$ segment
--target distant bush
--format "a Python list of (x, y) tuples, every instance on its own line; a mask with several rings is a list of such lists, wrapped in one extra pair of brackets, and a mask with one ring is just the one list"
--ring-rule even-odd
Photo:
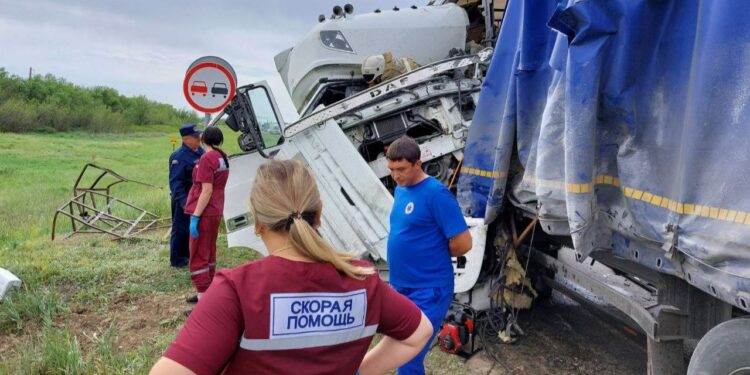
[(199, 118), (192, 112), (173, 108), (169, 105), (149, 100), (145, 96), (129, 97), (120, 94), (114, 89), (106, 87), (83, 88), (49, 74), (43, 76), (39, 75), (26, 79), (7, 73), (4, 68), (0, 68), (0, 132), (49, 132), (79, 130), (99, 132), (122, 131), (129, 125), (151, 125), (160, 124), (175, 125), (187, 122), (198, 122)]

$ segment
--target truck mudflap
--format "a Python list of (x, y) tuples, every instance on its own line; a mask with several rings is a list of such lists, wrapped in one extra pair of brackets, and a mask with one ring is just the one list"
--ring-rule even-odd
[(605, 251), (661, 273), (674, 275), (713, 296), (750, 312), (750, 197), (747, 193), (748, 176), (743, 169), (750, 164), (750, 140), (746, 124), (750, 122), (750, 55), (745, 47), (750, 37), (750, 25), (746, 21), (750, 3), (739, 1), (701, 2), (628, 0), (549, 2), (521, 1), (510, 2), (469, 133), (457, 194), (465, 214), (491, 222), (498, 217), (505, 201), (539, 215), (542, 229), (549, 234), (571, 236), (579, 262), (596, 251)]
[(452, 258), (454, 270), (454, 293), (462, 293), (470, 291), (475, 285), (480, 274), (482, 262), (484, 257), (487, 232), (487, 227), (482, 219), (466, 218), (467, 224), (472, 237), (472, 249), (461, 258)]

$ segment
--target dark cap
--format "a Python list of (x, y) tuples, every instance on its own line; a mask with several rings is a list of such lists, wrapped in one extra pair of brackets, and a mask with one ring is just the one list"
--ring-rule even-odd
[(202, 131), (198, 129), (196, 124), (185, 124), (179, 129), (181, 136), (199, 136), (202, 132)]

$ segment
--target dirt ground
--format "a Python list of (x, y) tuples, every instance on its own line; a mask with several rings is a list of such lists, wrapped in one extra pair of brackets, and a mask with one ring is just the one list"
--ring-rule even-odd
[[(115, 342), (119, 351), (128, 351), (133, 350), (154, 337), (156, 333), (173, 331), (185, 321), (183, 312), (193, 307), (183, 302), (184, 296), (180, 294), (157, 294), (132, 298), (123, 293), (108, 304), (106, 311), (96, 311), (85, 305), (74, 304), (70, 306), (71, 314), (58, 317), (53, 322), (53, 327), (66, 327), (76, 334), (78, 342), (84, 350), (88, 349), (97, 345), (99, 338), (111, 330), (115, 338)], [(18, 349), (19, 345), (39, 331), (39, 327), (31, 326), (26, 335), (20, 336), (12, 335), (0, 336), (0, 355), (9, 355), (13, 351)]]
[[(465, 361), (440, 351), (434, 346), (426, 362), (428, 374), (460, 374), (483, 375), (528, 374), (644, 374), (646, 367), (645, 339), (603, 320), (566, 297), (555, 293), (551, 301), (535, 305), (533, 310), (522, 313), (519, 324), (527, 334), (512, 345), (496, 345), (489, 349), (499, 360), (494, 362), (485, 350), (481, 350)], [(54, 325), (71, 327), (79, 336), (80, 344), (84, 348), (96, 345), (96, 340), (109, 326), (115, 330), (117, 350), (131, 350), (153, 337), (155, 332), (172, 332), (184, 322), (182, 312), (190, 307), (181, 300), (185, 297), (176, 293), (130, 298), (126, 293), (110, 302), (107, 311), (93, 311), (85, 306), (71, 305), (71, 314), (67, 319), (56, 321)], [(18, 343), (12, 336), (10, 342), (3, 344), (0, 353), (11, 349)]]
[(609, 374), (624, 375), (646, 373), (645, 337), (608, 320), (606, 322), (571, 300), (555, 292), (551, 301), (536, 305), (533, 310), (525, 313), (519, 318), (521, 326), (527, 335), (511, 345), (497, 345), (490, 349), (499, 361), (493, 361), (485, 350), (481, 351), (466, 361), (464, 365), (467, 374), (478, 375), (535, 374)]

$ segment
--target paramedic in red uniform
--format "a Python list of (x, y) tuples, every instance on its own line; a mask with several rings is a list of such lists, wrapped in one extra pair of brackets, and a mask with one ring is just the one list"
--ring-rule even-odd
[(216, 264), (216, 242), (224, 205), (224, 190), (229, 174), (227, 155), (219, 147), (223, 142), (223, 135), (219, 127), (209, 127), (202, 134), (202, 141), (206, 150), (199, 160), (198, 165), (193, 171), (193, 184), (189, 193), (186, 205), (185, 212), (191, 215), (189, 249), (190, 254), (189, 263), (189, 269), (192, 281), (197, 291), (197, 299), (200, 299), (211, 283), (214, 276)]
[[(361, 375), (382, 374), (401, 365), (418, 353), (432, 334), (432, 325), (414, 304), (381, 281), (369, 263), (355, 260), (352, 255), (335, 250), (315, 232), (321, 221), (322, 203), (316, 183), (310, 172), (297, 161), (269, 161), (260, 166), (251, 192), (250, 203), (257, 231), (269, 252), (269, 256), (217, 274), (214, 282), (197, 306), (174, 341), (153, 368), (151, 374), (263, 374), (336, 374), (353, 375), (358, 371)], [(381, 333), (385, 336), (371, 351), (367, 350), (375, 333)]]

